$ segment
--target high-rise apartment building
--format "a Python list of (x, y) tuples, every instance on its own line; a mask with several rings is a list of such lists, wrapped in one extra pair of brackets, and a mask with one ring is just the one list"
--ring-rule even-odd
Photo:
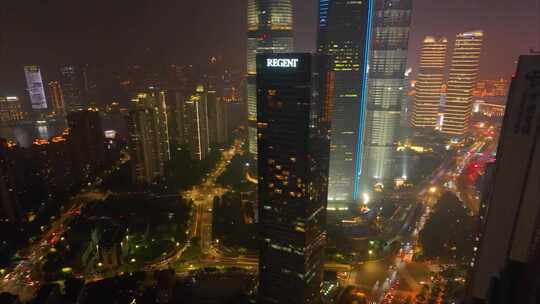
[(0, 220), (2, 221), (6, 220), (13, 223), (17, 223), (22, 220), (21, 215), (22, 217), (21, 211), (16, 192), (15, 169), (14, 165), (11, 163), (7, 153), (7, 143), (4, 139), (0, 138)]
[(25, 114), (22, 108), (21, 100), (16, 96), (0, 96), (0, 123), (11, 123), (25, 119)]
[(536, 303), (539, 294), (538, 275), (540, 268), (540, 186), (540, 56), (536, 55), (520, 56), (516, 75), (511, 86), (498, 149), (493, 179), (486, 197), (487, 218), (480, 232), (480, 243), (468, 283), (467, 294), (469, 303), (501, 304), (506, 303)]
[(256, 80), (256, 55), (264, 53), (285, 53), (293, 51), (293, 12), (291, 0), (248, 0), (247, 15), (248, 15), (247, 68), (247, 98), (248, 130), (249, 152), (255, 158), (257, 154), (257, 103)]
[(326, 240), (326, 214), (329, 156), (329, 130), (330, 118), (328, 105), (322, 97), (327, 95), (325, 85), (327, 80), (328, 60), (325, 56), (314, 56), (310, 54), (289, 53), (291, 54), (266, 54), (257, 56), (257, 91), (258, 131), (259, 135), (258, 148), (259, 220), (261, 239), (259, 265), (259, 303), (321, 303), (320, 295), (323, 279), (324, 248)]
[(448, 40), (444, 37), (437, 37), (429, 36), (424, 39), (421, 53), (420, 64), (418, 79), (415, 86), (416, 90), (410, 121), (411, 126), (415, 128), (424, 128), (435, 129), (439, 113), (441, 102), (441, 98), (445, 77), (447, 46)]
[(329, 205), (352, 201), (355, 187), (358, 183), (362, 160), (362, 138), (364, 130), (367, 84), (367, 74), (374, 0), (363, 1), (332, 0), (319, 2), (319, 19), (318, 52), (330, 56), (331, 60), (328, 97), (332, 112), (330, 166), (328, 197)]
[(205, 159), (210, 150), (210, 140), (208, 116), (208, 92), (203, 85), (198, 85), (195, 90), (195, 91), (185, 102), (183, 106), (183, 118), (184, 138), (193, 159), (200, 160)]
[(24, 68), (26, 81), (27, 85), (27, 89), (30, 97), (31, 106), (32, 110), (47, 110), (47, 105), (41, 72), (39, 66), (31, 65), (33, 66), (25, 66)]
[(170, 150), (168, 128), (167, 108), (165, 102), (165, 92), (155, 87), (150, 87), (146, 90), (138, 94), (132, 100), (135, 109), (131, 111), (128, 120), (128, 124), (130, 140), (129, 144), (132, 162), (132, 175), (135, 182), (141, 184), (150, 183), (160, 176), (164, 175), (165, 164), (170, 158)]
[(224, 83), (224, 78), (223, 71), (219, 69), (220, 65), (215, 58), (212, 58), (205, 76), (205, 81), (207, 90), (207, 100), (208, 120), (210, 143), (212, 145), (222, 145), (226, 144), (228, 137), (227, 126), (226, 105), (223, 99)]
[[(399, 132), (401, 108), (404, 98), (406, 85), (405, 78), (412, 7), (412, 0), (376, 0), (373, 22), (373, 33), (369, 64), (366, 122), (363, 149), (364, 157), (362, 162), (361, 183), (362, 191), (370, 191), (373, 184), (393, 179), (392, 172), (397, 141)], [(355, 188), (355, 199), (360, 199), (359, 190)]]
[(48, 86), (49, 92), (49, 98), (52, 105), (53, 110), (55, 115), (66, 115), (66, 112), (64, 98), (63, 94), (62, 89), (59, 82), (57, 81), (51, 81), (53, 82), (49, 82)]
[(65, 103), (65, 107), (67, 112), (75, 111), (85, 109), (87, 108), (97, 101), (98, 95), (96, 80), (96, 69), (88, 65), (64, 65), (60, 67), (60, 76), (61, 74), (60, 83)]
[(444, 110), (444, 119), (442, 129), (443, 133), (456, 136), (461, 136), (465, 134), (469, 128), (473, 104), (472, 95), (478, 75), (480, 66), (480, 58), (483, 44), (484, 34), (482, 31), (470, 31), (472, 32), (459, 33), (456, 37), (449, 74), (446, 99)]
[(90, 179), (103, 167), (105, 160), (105, 140), (99, 111), (93, 109), (91, 110), (84, 110), (70, 113), (67, 117), (69, 129), (69, 147), (74, 167), (73, 171), (77, 178), (84, 181)]

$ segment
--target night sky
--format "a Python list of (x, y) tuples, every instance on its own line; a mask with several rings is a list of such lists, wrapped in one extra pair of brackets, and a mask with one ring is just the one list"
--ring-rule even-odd
[[(113, 65), (125, 62), (156, 62), (199, 63), (211, 56), (221, 57), (230, 66), (239, 70), (245, 67), (246, 11), (246, 0), (104, 0), (84, 1), (62, 0), (17, 0), (4, 3), (0, 15), (0, 90), (8, 90), (14, 80), (14, 64), (35, 63), (99, 62)], [(484, 78), (503, 76), (508, 77), (513, 71), (518, 54), (527, 53), (530, 47), (540, 48), (539, 0), (415, 0), (414, 5), (409, 58), (410, 66), (415, 67), (418, 60), (418, 52), (424, 35), (446, 35), (452, 43), (456, 32), (479, 29), (486, 31), (486, 45), (481, 65), (481, 73)], [(297, 51), (313, 51), (315, 47), (318, 0), (295, 0), (295, 37)]]

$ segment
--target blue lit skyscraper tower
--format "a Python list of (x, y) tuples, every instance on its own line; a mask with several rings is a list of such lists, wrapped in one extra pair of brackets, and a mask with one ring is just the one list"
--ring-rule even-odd
[(352, 1), (344, 0), (319, 0), (319, 9), (318, 52), (331, 57), (330, 75), (328, 89), (327, 103), (331, 105), (332, 112), (331, 145), (328, 200), (330, 208), (354, 201), (362, 167), (362, 144), (365, 125), (368, 61), (371, 36), (371, 28), (375, 0)]
[(252, 156), (256, 158), (257, 152), (257, 120), (256, 73), (256, 55), (264, 53), (285, 53), (293, 51), (293, 13), (291, 0), (248, 0), (248, 13), (247, 72), (248, 76), (247, 83), (247, 93), (249, 145), (249, 151)]

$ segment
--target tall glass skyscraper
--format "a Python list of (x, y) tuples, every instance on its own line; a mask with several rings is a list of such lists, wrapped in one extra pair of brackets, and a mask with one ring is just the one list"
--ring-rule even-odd
[(256, 55), (263, 53), (284, 53), (293, 51), (293, 13), (291, 0), (248, 0), (248, 14), (247, 71), (248, 75), (247, 86), (248, 126), (249, 151), (252, 156), (256, 157), (257, 153), (257, 107), (256, 84)]
[[(368, 191), (374, 183), (381, 182), (392, 178), (392, 169), (394, 161), (394, 153), (399, 134), (398, 130), (400, 123), (400, 114), (405, 92), (405, 77), (412, 6), (412, 0), (375, 0), (375, 9), (374, 13), (372, 45), (370, 54), (366, 124), (365, 122), (364, 153), (361, 186)], [(359, 187), (355, 187), (355, 199), (359, 198)]]
[(329, 126), (330, 120), (328, 105), (323, 97), (327, 95), (325, 89), (327, 73), (318, 71), (327, 71), (327, 61), (325, 56), (292, 53), (292, 54), (261, 55), (257, 56), (258, 130), (260, 137), (258, 143), (259, 152), (258, 163), (259, 172), (258, 177), (260, 231), (261, 237), (259, 268), (259, 304), (273, 303), (321, 303), (321, 292), (323, 280), (324, 248), (326, 241), (326, 218), (329, 153)]
[(418, 80), (416, 84), (416, 94), (412, 110), (411, 121), (411, 126), (417, 128), (425, 128), (434, 129), (437, 124), (438, 116), (441, 102), (442, 88), (444, 82), (446, 62), (447, 44), (447, 39), (444, 37), (438, 37), (428, 36), (424, 39), (420, 61), (420, 67), (418, 76)]
[(362, 162), (362, 139), (364, 126), (367, 84), (367, 71), (374, 0), (360, 1), (338, 0), (319, 0), (319, 18), (318, 51), (331, 57), (329, 88), (329, 102), (332, 108), (331, 145), (330, 159), (329, 190), (328, 198), (330, 207), (337, 207), (340, 202), (349, 202), (353, 200), (353, 191), (358, 180)]
[(461, 33), (457, 35), (449, 74), (442, 132), (451, 135), (461, 136), (465, 134), (469, 128), (472, 111), (472, 93), (478, 76), (480, 65), (480, 59), (484, 36), (483, 31), (473, 31), (471, 32)]

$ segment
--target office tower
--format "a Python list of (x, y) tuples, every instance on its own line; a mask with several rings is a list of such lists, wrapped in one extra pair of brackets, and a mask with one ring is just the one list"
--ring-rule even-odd
[(208, 100), (208, 93), (206, 89), (203, 85), (198, 85), (195, 90), (195, 92), (184, 102), (184, 131), (185, 141), (191, 154), (193, 159), (201, 160), (207, 157), (210, 150), (210, 142), (208, 118), (207, 106)]
[(68, 113), (73, 111), (82, 110), (88, 108), (89, 104), (86, 99), (87, 79), (86, 74), (81, 66), (71, 65), (64, 65), (60, 67), (60, 73), (61, 77), (60, 82), (65, 103), (65, 108)]
[(39, 66), (32, 65), (34, 66), (25, 66), (24, 68), (26, 81), (30, 99), (31, 105), (32, 110), (47, 110), (47, 105), (43, 83), (41, 72)]
[(15, 166), (11, 162), (8, 156), (8, 148), (6, 140), (0, 138), (0, 221), (7, 220), (13, 223), (17, 223), (22, 220), (21, 216), (22, 216), (15, 187), (16, 186), (15, 175)]
[(49, 82), (48, 86), (49, 92), (49, 98), (52, 105), (53, 110), (55, 115), (66, 115), (66, 112), (64, 98), (63, 94), (62, 89), (59, 82), (57, 81), (51, 81), (53, 82)]
[(7, 96), (5, 97), (0, 97), (0, 123), (11, 123), (25, 119), (25, 114), (22, 109), (22, 105), (18, 97), (14, 96)]
[(373, 0), (363, 1), (332, 0), (319, 2), (319, 18), (318, 51), (323, 54), (331, 56), (331, 76), (329, 86), (329, 102), (332, 106), (330, 168), (328, 197), (330, 207), (339, 202), (352, 202), (354, 190), (357, 184), (362, 161), (362, 141), (366, 102), (367, 65), (370, 45)]
[(322, 283), (324, 252), (326, 237), (325, 227), (328, 179), (329, 153), (329, 130), (330, 118), (328, 104), (324, 102), (326, 94), (325, 86), (328, 73), (318, 71), (328, 71), (328, 57), (301, 53), (289, 54), (266, 54), (257, 56), (257, 101), (259, 141), (258, 146), (258, 158), (259, 210), (261, 241), (259, 264), (259, 303), (320, 303), (320, 294)]
[(461, 136), (465, 134), (469, 128), (472, 109), (472, 93), (478, 76), (480, 64), (480, 58), (483, 42), (484, 35), (482, 31), (474, 31), (457, 34), (449, 74), (442, 132), (450, 135)]
[(433, 129), (436, 127), (441, 101), (442, 89), (444, 82), (446, 62), (447, 44), (448, 40), (444, 37), (438, 37), (428, 36), (424, 39), (421, 53), (419, 73), (415, 88), (416, 88), (416, 95), (414, 101), (410, 123), (413, 128), (426, 128)]
[[(361, 192), (365, 191), (369, 192), (374, 184), (393, 179), (392, 171), (394, 163), (394, 153), (398, 139), (401, 109), (406, 87), (405, 80), (409, 35), (412, 7), (412, 0), (376, 0), (373, 24), (373, 33), (369, 64), (367, 110), (363, 151), (364, 155), (361, 177)], [(355, 188), (355, 200), (359, 199), (359, 191)]]
[(69, 130), (69, 147), (73, 161), (75, 175), (82, 180), (87, 180), (92, 177), (103, 167), (105, 160), (105, 141), (101, 121), (100, 113), (96, 110), (83, 110), (68, 114), (67, 119)]
[(169, 141), (167, 109), (165, 102), (165, 92), (155, 87), (149, 87), (145, 91), (138, 94), (132, 99), (134, 107), (128, 118), (129, 142), (132, 164), (132, 176), (135, 183), (142, 184), (147, 184), (151, 183), (158, 177), (163, 176), (165, 168), (165, 163), (170, 160), (170, 146)]
[(247, 83), (247, 98), (248, 130), (249, 152), (255, 158), (257, 154), (257, 110), (256, 73), (256, 55), (263, 53), (284, 53), (293, 51), (293, 13), (291, 0), (248, 0), (248, 16), (247, 71), (248, 76)]

